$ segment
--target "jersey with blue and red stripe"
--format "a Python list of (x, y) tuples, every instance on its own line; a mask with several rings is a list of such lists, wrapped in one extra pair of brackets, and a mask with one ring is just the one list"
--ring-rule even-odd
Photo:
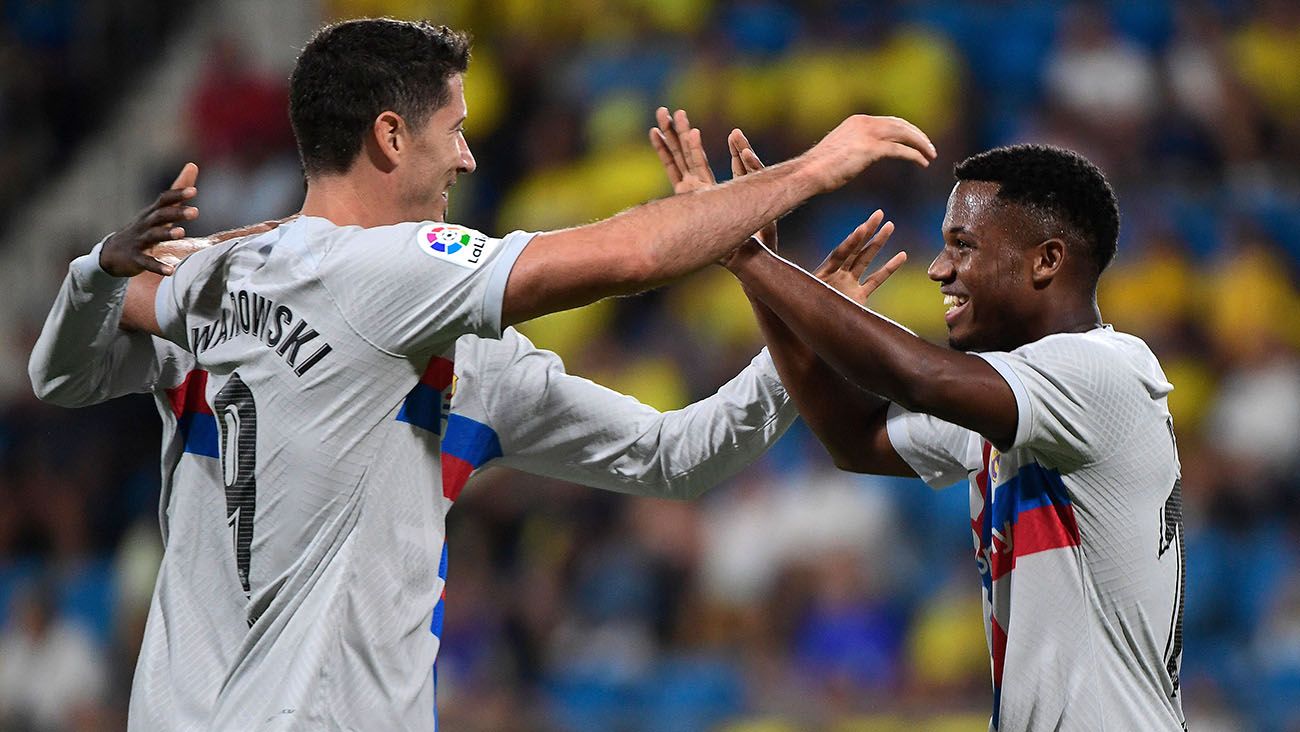
[(1104, 326), (1082, 334), (1055, 334), (1008, 352), (978, 353), (1005, 378), (1015, 397), (1019, 417), (1014, 442), (1001, 451), (972, 430), (891, 405), (887, 428), (892, 446), (922, 479), (937, 489), (968, 477), (972, 536), (981, 583), (994, 690), (990, 730), (1184, 730), (1179, 680), (1185, 569), (1182, 532), (1180, 470), (1166, 396), (1172, 389), (1152, 352), (1141, 340)]

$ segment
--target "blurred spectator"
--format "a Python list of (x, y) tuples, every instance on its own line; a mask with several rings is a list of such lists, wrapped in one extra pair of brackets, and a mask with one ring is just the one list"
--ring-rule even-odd
[(1237, 73), (1259, 103), (1271, 126), (1269, 133), (1274, 149), (1285, 155), (1292, 165), (1300, 163), (1300, 144), (1296, 140), (1300, 127), (1300, 75), (1294, 71), (1300, 67), (1300, 6), (1286, 0), (1265, 0), (1232, 36), (1232, 55)]
[(214, 40), (203, 72), (190, 101), (188, 112), (193, 146), (199, 151), (202, 217), (191, 228), (194, 234), (233, 228), (249, 222), (280, 218), (296, 210), (303, 196), (302, 173), (294, 151), (287, 111), (287, 79), (258, 70), (250, 63), (249, 56), (233, 38), (223, 37)]
[(104, 700), (107, 687), (106, 669), (103, 657), (87, 633), (57, 613), (53, 587), (37, 585), (20, 592), (15, 601), (10, 622), (0, 639), (0, 725), (7, 729), (41, 732), (70, 729), (78, 719), (94, 718), (98, 706)]
[(1255, 163), (1260, 152), (1259, 129), (1254, 108), (1232, 70), (1227, 39), (1221, 18), (1215, 9), (1206, 3), (1178, 4), (1176, 11), (1176, 33), (1164, 55), (1164, 67), (1172, 109), (1159, 124), (1171, 126), (1164, 135), (1175, 139), (1171, 146), (1179, 149), (1164, 151), (1188, 159), (1181, 170), (1193, 170), (1197, 164), (1215, 169), (1221, 166), (1235, 167)]
[(1066, 13), (1053, 56), (1049, 59), (1045, 74), (1049, 102), (1059, 116), (1054, 132), (1066, 146), (1079, 148), (1111, 175), (1127, 171), (1139, 159), (1133, 155), (1134, 146), (1141, 144), (1146, 125), (1158, 105), (1157, 78), (1152, 58), (1142, 47), (1115, 34), (1108, 17), (1097, 8), (1089, 5), (1073, 5)]

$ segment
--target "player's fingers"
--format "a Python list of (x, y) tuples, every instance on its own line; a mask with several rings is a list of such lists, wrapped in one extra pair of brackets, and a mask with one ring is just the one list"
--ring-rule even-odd
[(668, 108), (661, 106), (656, 109), (656, 126), (662, 129), (670, 125), (670, 114)]
[(194, 186), (196, 182), (198, 172), (198, 168), (196, 164), (192, 162), (187, 162), (183, 167), (171, 185), (169, 189), (183, 189)]
[(701, 131), (696, 128), (692, 128), (685, 138), (685, 151), (688, 163), (692, 172), (701, 179), (711, 184), (717, 182), (709, 163), (703, 145)]
[(842, 268), (844, 263), (856, 250), (866, 235), (865, 223), (856, 228), (838, 245), (830, 252), (818, 269), (818, 273), (827, 272)]
[(907, 160), (915, 163), (923, 167), (929, 167), (930, 159), (924, 155), (916, 148), (897, 142), (887, 141), (886, 146), (885, 156), (893, 158)]
[(889, 123), (884, 139), (898, 143), (915, 150), (928, 162), (937, 155), (937, 150), (926, 134), (914, 125), (903, 120), (896, 118)]
[(662, 133), (658, 128), (651, 128), (649, 134), (650, 140), (671, 182), (674, 187), (682, 181), (682, 173), (669, 149)]
[(741, 153), (741, 160), (748, 173), (756, 172), (764, 167), (761, 161), (751, 148), (745, 148)]
[(151, 227), (173, 222), (191, 220), (197, 218), (199, 212), (196, 207), (179, 205), (172, 205), (153, 210), (143, 222), (145, 226)]
[(937, 149), (926, 133), (916, 125), (908, 120), (895, 117), (894, 119), (903, 129), (910, 138), (917, 141), (924, 141), (924, 143), (919, 149), (925, 154), (932, 159), (937, 156)]
[(887, 222), (876, 232), (864, 246), (859, 249), (847, 267), (856, 278), (860, 278), (887, 242), (895, 229), (893, 222)]
[(164, 207), (174, 205), (197, 195), (197, 189), (192, 186), (179, 189), (170, 189), (161, 193), (160, 194), (150, 209), (155, 209)]
[(757, 168), (765, 167), (761, 160), (754, 150), (753, 146), (742, 131), (737, 129), (738, 148), (749, 151), (749, 157), (753, 159), (751, 162), (756, 163)]
[(683, 137), (688, 133), (691, 128), (687, 113), (682, 109), (677, 109), (672, 116), (673, 126), (678, 135)]
[(144, 242), (160, 242), (183, 238), (185, 234), (184, 228), (167, 223), (149, 228), (144, 233), (141, 238)]
[(740, 157), (741, 149), (737, 143), (739, 131), (738, 129), (733, 129), (727, 139), (730, 156), (731, 170), (733, 178), (741, 177), (747, 172)]
[[(882, 239), (879, 235), (883, 229), (882, 225), (884, 217), (883, 210), (877, 209), (855, 230), (855, 234), (861, 234), (867, 241), (854, 250), (846, 262), (846, 268), (852, 270), (864, 269), (868, 265), (884, 242), (888, 240), (888, 233)], [(893, 233), (892, 223), (889, 227), (889, 232)]]
[(882, 285), (885, 281), (907, 261), (907, 253), (900, 251), (878, 269), (860, 282), (865, 292), (864, 296), (869, 295)]
[(170, 276), (174, 271), (173, 267), (149, 256), (142, 253), (137, 253), (134, 258), (135, 263), (145, 270), (151, 272), (164, 276)]
[(671, 117), (664, 108), (660, 108), (662, 114), (657, 114), (657, 119), (662, 137), (666, 147), (670, 152), (678, 169), (684, 173), (688, 168), (681, 147), (681, 141)]

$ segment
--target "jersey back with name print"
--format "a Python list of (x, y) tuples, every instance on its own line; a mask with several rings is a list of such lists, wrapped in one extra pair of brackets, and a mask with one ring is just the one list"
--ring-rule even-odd
[(1145, 342), (1105, 326), (1085, 333), (1052, 335), (1009, 352), (979, 354), (1001, 374), (1013, 391), (1019, 415), (1014, 443), (1001, 451), (974, 432), (930, 416), (891, 407), (887, 431), (896, 450), (928, 484), (940, 488), (967, 477), (970, 483), (971, 527), (982, 588), (994, 691), (990, 730), (1185, 730), (1179, 682), (1185, 576), (1179, 463), (1166, 397), (1172, 388)]
[[(132, 692), (131, 726), (136, 729), (175, 729), (196, 719), (154, 698), (184, 674), (216, 675), (216, 699), (198, 717), (209, 730), (434, 728), (433, 664), (439, 642), (433, 631), (443, 582), (444, 514), (440, 441), (427, 436), (441, 430), (449, 400), (454, 346), (460, 335), (500, 336), (502, 297), (511, 266), (532, 236), (519, 232), (498, 240), (455, 225), (426, 222), (373, 228), (339, 227), (321, 218), (301, 217), (262, 235), (228, 242), (192, 255), (159, 287), (158, 322), (167, 338), (194, 353), (195, 369), (172, 393), (181, 446), (167, 509), (168, 542)], [(215, 657), (200, 661), (173, 656), (178, 647), (201, 648), (190, 635), (207, 635)]]

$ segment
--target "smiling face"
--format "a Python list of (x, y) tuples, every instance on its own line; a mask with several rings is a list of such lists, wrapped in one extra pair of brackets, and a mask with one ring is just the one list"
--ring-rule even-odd
[(1032, 340), (1028, 336), (1041, 293), (1035, 286), (1030, 274), (1032, 250), (1040, 237), (1032, 217), (1018, 205), (996, 199), (1000, 184), (986, 181), (961, 181), (952, 190), (943, 224), (944, 248), (929, 266), (928, 275), (938, 283), (948, 309), (945, 315), (951, 348), (966, 351), (1010, 350)]
[(449, 101), (433, 112), (420, 128), (411, 130), (409, 155), (403, 155), (401, 192), (407, 220), (443, 221), (446, 215), (450, 188), (455, 184), (458, 175), (474, 172), (476, 163), (463, 134), (463, 124), (467, 115), (462, 76), (454, 73), (448, 80)]

